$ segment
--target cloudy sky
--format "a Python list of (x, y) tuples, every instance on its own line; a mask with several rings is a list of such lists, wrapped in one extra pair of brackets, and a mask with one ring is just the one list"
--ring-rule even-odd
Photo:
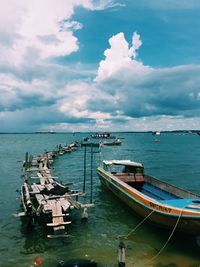
[(194, 0), (65, 0), (0, 0), (0, 132), (65, 131), (133, 131), (190, 129), (200, 129), (200, 0)]

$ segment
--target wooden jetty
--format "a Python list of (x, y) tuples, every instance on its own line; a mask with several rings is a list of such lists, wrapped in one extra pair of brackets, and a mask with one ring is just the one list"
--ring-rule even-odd
[(26, 152), (25, 160), (23, 163), (23, 167), (25, 180), (21, 187), (21, 199), (23, 208), (23, 212), (19, 212), (18, 216), (27, 216), (34, 225), (38, 218), (45, 217), (46, 225), (47, 226), (53, 229), (53, 234), (47, 236), (50, 237), (68, 236), (66, 226), (71, 223), (70, 216), (71, 211), (75, 209), (82, 210), (85, 215), (87, 209), (93, 206), (91, 203), (83, 204), (78, 200), (80, 196), (84, 196), (86, 194), (78, 190), (73, 190), (69, 189), (70, 184), (64, 185), (57, 181), (58, 177), (54, 177), (52, 173), (51, 166), (53, 164), (54, 158), (65, 153), (71, 152), (76, 150), (78, 146), (78, 142), (74, 142), (67, 146), (58, 145), (56, 150), (52, 151), (45, 151), (43, 154), (36, 157), (30, 156)]

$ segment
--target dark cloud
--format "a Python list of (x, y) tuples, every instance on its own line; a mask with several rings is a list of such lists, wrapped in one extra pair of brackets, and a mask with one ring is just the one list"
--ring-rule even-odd
[[(50, 64), (43, 71), (40, 65), (28, 69), (22, 68), (9, 73), (9, 69), (4, 73), (1, 74), (0, 91), (2, 96), (0, 100), (0, 107), (3, 115), (0, 118), (2, 129), (26, 129), (24, 128), (37, 130), (43, 127), (49, 127), (56, 125), (67, 123), (74, 125), (78, 124), (85, 125), (94, 124), (98, 117), (97, 114), (108, 114), (99, 117), (103, 119), (106, 124), (115, 125), (126, 123), (132, 118), (140, 119), (144, 117), (155, 117), (164, 116), (176, 119), (180, 116), (184, 118), (191, 118), (200, 117), (200, 76), (198, 75), (200, 71), (200, 66), (196, 65), (192, 66), (184, 66), (165, 69), (154, 69), (147, 73), (137, 77), (129, 75), (129, 79), (123, 80), (118, 75), (100, 83), (96, 83), (90, 80), (68, 80), (69, 71), (64, 72), (65, 68)], [(64, 109), (60, 109), (60, 105), (64, 105)], [(14, 121), (18, 121), (17, 125)]]
[[(175, 116), (179, 115), (187, 117), (195, 117), (200, 116), (200, 76), (198, 75), (200, 72), (200, 66), (184, 66), (180, 67), (176, 67), (168, 69), (155, 69), (146, 75), (139, 79), (121, 80), (116, 76), (114, 82), (110, 79), (102, 83), (100, 87), (101, 92), (96, 99), (90, 99), (88, 106), (91, 110), (99, 110), (103, 112), (108, 112), (111, 114), (115, 114), (116, 110), (120, 110), (123, 115), (135, 118), (153, 116)], [(104, 89), (101, 88), (103, 83)]]
[[(62, 21), (69, 30), (61, 32), (56, 21), (56, 13), (47, 12), (46, 16), (51, 20), (45, 20), (44, 15), (47, 7), (40, 11), (34, 10), (28, 5), (31, 11), (40, 18), (44, 18), (44, 23), (40, 26), (40, 20), (35, 22), (34, 28), (30, 32), (31, 19), (24, 10), (17, 17), (16, 23), (10, 23), (8, 30), (0, 30), (0, 46), (3, 50), (0, 59), (0, 119), (1, 131), (33, 131), (66, 125), (79, 125), (84, 129), (88, 130), (90, 126), (106, 127), (110, 130), (115, 127), (124, 129), (123, 123), (128, 125), (132, 119), (135, 124), (145, 117), (151, 122), (160, 120), (157, 118), (166, 118), (170, 121), (176, 121), (180, 118), (193, 118), (200, 117), (200, 66), (186, 66), (158, 69), (143, 65), (141, 61), (137, 60), (136, 51), (142, 43), (139, 35), (135, 33), (135, 40), (131, 45), (126, 41), (123, 28), (129, 19), (120, 28), (121, 32), (110, 38), (110, 48), (106, 50), (105, 40), (108, 36), (119, 29), (118, 25), (114, 27), (112, 33), (107, 32), (107, 25), (99, 19), (98, 24), (102, 24), (106, 34), (102, 43), (92, 39), (93, 35), (89, 32), (89, 39), (86, 38), (86, 43), (79, 44), (78, 40), (73, 31), (80, 28), (81, 24), (70, 20), (74, 12), (74, 3), (69, 14), (67, 20)], [(158, 0), (152, 1), (143, 0), (134, 2), (134, 7), (159, 9), (185, 7), (191, 8), (200, 7), (197, 0), (185, 1), (173, 0)], [(94, 66), (89, 66), (71, 61), (68, 56), (80, 48), (79, 57), (84, 46), (89, 50), (89, 57), (96, 58), (91, 49), (92, 45), (100, 48), (103, 57), (103, 48), (105, 59), (100, 62), (99, 73), (96, 67), (98, 63)], [(106, 2), (100, 0), (98, 10), (106, 7)], [(153, 51), (148, 50), (148, 53), (153, 55), (158, 49), (155, 45)], [(108, 1), (107, 7), (114, 5), (118, 2)], [(101, 37), (96, 28), (94, 23), (96, 37)], [(145, 36), (146, 42), (150, 41), (150, 37)], [(96, 4), (93, 6), (87, 9), (95, 9)], [(63, 10), (60, 5), (61, 19)], [(132, 9), (132, 1), (128, 1)], [(51, 12), (53, 6), (49, 6)], [(8, 16), (4, 16), (6, 22)], [(160, 44), (164, 40), (159, 39)], [(83, 60), (86, 54), (82, 55)], [(54, 5), (58, 7), (56, 1)], [(160, 32), (156, 31), (154, 35)]]
[(43, 129), (47, 130), (55, 126), (56, 129), (59, 128), (58, 124), (74, 124), (72, 125), (81, 124), (92, 123), (93, 120), (85, 118), (75, 118), (64, 114), (58, 111), (56, 105), (48, 105), (50, 106), (45, 106), (38, 108), (28, 108), (21, 110), (17, 110), (14, 112), (4, 112), (5, 117), (1, 116), (0, 119), (0, 132), (10, 132), (23, 131), (27, 132), (38, 131), (39, 129)]

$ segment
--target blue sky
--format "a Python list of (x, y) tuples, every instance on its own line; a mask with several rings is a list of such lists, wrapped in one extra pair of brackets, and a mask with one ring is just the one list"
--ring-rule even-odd
[(200, 43), (200, 2), (196, 0), (152, 0), (128, 0), (124, 1), (116, 0), (62, 0), (58, 1), (52, 0), (19, 1), (9, 0), (4, 3), (0, 0), (0, 126), (0, 132), (65, 131), (131, 131), (190, 129), (200, 129), (200, 55), (199, 51)]

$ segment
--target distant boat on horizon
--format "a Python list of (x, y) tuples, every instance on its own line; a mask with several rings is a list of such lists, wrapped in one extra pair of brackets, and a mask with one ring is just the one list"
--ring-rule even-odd
[(103, 141), (102, 143), (103, 147), (105, 144), (107, 146), (120, 145), (122, 144), (122, 141), (120, 139), (116, 139), (112, 141)]
[(151, 135), (156, 135), (157, 136), (161, 135), (160, 131), (155, 131), (151, 133), (153, 134)]
[(96, 133), (92, 135), (91, 134), (91, 138), (98, 139), (115, 139), (117, 138), (110, 133), (108, 132), (99, 132), (97, 133)]

